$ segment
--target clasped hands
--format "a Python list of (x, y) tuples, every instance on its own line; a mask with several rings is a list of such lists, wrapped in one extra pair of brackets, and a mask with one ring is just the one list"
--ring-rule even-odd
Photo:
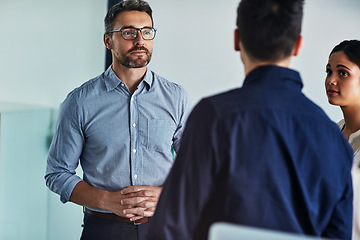
[(150, 217), (154, 214), (158, 200), (162, 191), (162, 187), (158, 187), (147, 185), (136, 185), (127, 187), (118, 192), (113, 192), (111, 195), (109, 205), (111, 211), (117, 215), (128, 218), (132, 221), (138, 220), (144, 217)]

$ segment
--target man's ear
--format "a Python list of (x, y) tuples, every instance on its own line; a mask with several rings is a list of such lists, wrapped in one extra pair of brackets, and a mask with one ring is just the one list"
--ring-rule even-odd
[(297, 40), (294, 47), (293, 56), (297, 56), (298, 55), (303, 43), (303, 39), (302, 35), (300, 35)]
[(111, 50), (112, 48), (112, 40), (110, 34), (106, 33), (104, 33), (103, 40), (105, 45), (107, 49)]
[(240, 42), (240, 38), (238, 30), (238, 29), (239, 28), (235, 29), (234, 34), (234, 47), (235, 51), (241, 51)]

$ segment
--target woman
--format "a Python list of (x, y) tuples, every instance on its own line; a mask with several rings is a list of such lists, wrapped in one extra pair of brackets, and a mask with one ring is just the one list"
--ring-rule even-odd
[(325, 86), (329, 104), (340, 106), (344, 117), (338, 124), (344, 135), (348, 140), (354, 151), (354, 160), (351, 172), (353, 181), (354, 197), (353, 204), (354, 202), (353, 228), (352, 239), (360, 240), (360, 41), (356, 40), (348, 40), (342, 42), (331, 51), (326, 69), (327, 77), (326, 75)]

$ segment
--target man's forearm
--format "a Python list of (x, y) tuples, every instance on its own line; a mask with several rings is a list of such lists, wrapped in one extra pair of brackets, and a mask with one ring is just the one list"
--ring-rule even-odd
[(106, 206), (104, 198), (107, 193), (107, 191), (98, 189), (91, 186), (84, 181), (80, 181), (75, 187), (72, 192), (70, 197), (70, 201), (79, 205), (87, 207), (95, 208), (106, 209)]

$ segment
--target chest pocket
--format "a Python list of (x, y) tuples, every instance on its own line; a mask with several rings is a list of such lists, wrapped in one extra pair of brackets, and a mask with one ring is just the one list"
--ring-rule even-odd
[(171, 152), (171, 148), (173, 136), (176, 130), (176, 125), (173, 121), (169, 120), (153, 119), (149, 119), (147, 123), (147, 148), (148, 150), (152, 150), (160, 152)]

